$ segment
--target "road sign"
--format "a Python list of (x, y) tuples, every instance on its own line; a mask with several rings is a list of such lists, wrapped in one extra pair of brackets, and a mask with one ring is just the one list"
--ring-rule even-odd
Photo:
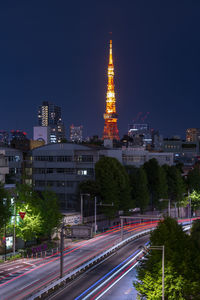
[(24, 219), (26, 212), (19, 212), (19, 214), (22, 220)]

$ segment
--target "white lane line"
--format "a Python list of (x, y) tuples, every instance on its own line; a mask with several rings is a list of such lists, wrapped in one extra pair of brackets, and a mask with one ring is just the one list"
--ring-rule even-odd
[(8, 268), (10, 269), (6, 269), (5, 271), (9, 271), (14, 269), (12, 268)]
[(99, 299), (110, 289), (120, 280), (128, 273), (140, 262), (136, 262), (134, 265), (123, 274), (115, 281), (105, 290), (96, 298), (94, 299), (97, 300)]
[(39, 280), (37, 279), (34, 281), (30, 281), (32, 282), (26, 285), (24, 285), (20, 288), (18, 289), (21, 290), (22, 290), (33, 284), (35, 282)]

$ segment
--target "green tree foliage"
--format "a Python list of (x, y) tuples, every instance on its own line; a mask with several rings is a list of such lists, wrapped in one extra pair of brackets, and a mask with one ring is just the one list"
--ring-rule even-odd
[(41, 213), (43, 228), (43, 235), (48, 237), (49, 239), (51, 235), (54, 228), (55, 229), (60, 224), (62, 216), (59, 210), (58, 200), (56, 194), (52, 191), (50, 191), (46, 190), (48, 191), (43, 191), (41, 194), (40, 201)]
[(196, 165), (193, 170), (189, 171), (187, 178), (187, 181), (188, 187), (190, 191), (195, 190), (199, 192), (200, 192), (200, 170), (199, 165)]
[(4, 229), (5, 225), (9, 222), (12, 212), (11, 206), (11, 202), (9, 193), (4, 189), (3, 185), (0, 185), (0, 235), (2, 236)]
[(100, 189), (96, 181), (92, 180), (88, 180), (80, 182), (79, 187), (79, 192), (84, 194), (88, 194), (93, 198), (98, 195), (100, 194)]
[(198, 251), (200, 251), (200, 220), (198, 219), (194, 221), (193, 222), (193, 223), (191, 231), (191, 238), (194, 244)]
[(191, 201), (191, 207), (193, 211), (200, 208), (200, 190), (199, 192), (195, 190), (193, 192), (188, 195), (184, 198), (182, 199), (181, 204), (184, 206), (186, 206), (190, 204), (190, 199)]
[(164, 165), (163, 167), (166, 173), (168, 189), (168, 200), (169, 198), (172, 202), (176, 202), (180, 203), (183, 197), (183, 195), (185, 191), (185, 186), (184, 181), (181, 175), (180, 169), (178, 167), (174, 166), (172, 166)]
[[(177, 221), (168, 217), (164, 221), (160, 221), (157, 228), (152, 233), (150, 238), (151, 246), (165, 246), (165, 299), (200, 299), (200, 289), (199, 285), (200, 275), (200, 252), (194, 244), (195, 234), (190, 236), (185, 233), (180, 225), (178, 225)], [(139, 293), (141, 299), (161, 299), (162, 280), (162, 251), (156, 250), (150, 250), (147, 256), (147, 260), (143, 261), (138, 268), (138, 279), (134, 284)], [(196, 228), (198, 227), (194, 232), (199, 232), (199, 226), (199, 223)]]
[(37, 192), (33, 191), (31, 187), (27, 185), (18, 185), (17, 188), (16, 211), (18, 214), (20, 211), (26, 213), (23, 220), (20, 218), (19, 224), (17, 224), (16, 229), (16, 235), (26, 241), (31, 239), (45, 237), (49, 237), (52, 231), (55, 227), (59, 225), (61, 218), (58, 205), (56, 195), (52, 192), (48, 191), (42, 192), (40, 196)]
[(163, 168), (160, 167), (156, 159), (151, 159), (143, 165), (144, 169), (146, 173), (148, 181), (148, 186), (150, 194), (151, 204), (152, 208), (157, 207), (159, 207), (160, 204), (159, 199), (163, 198), (167, 198), (167, 188), (168, 190), (167, 183), (166, 174)]
[(132, 206), (131, 204), (130, 187), (129, 178), (127, 173), (124, 167), (120, 163), (117, 159), (109, 157), (103, 157), (96, 163), (95, 168), (96, 181), (98, 186), (99, 186), (101, 199), (104, 204), (109, 204), (113, 203), (115, 205), (110, 207), (103, 207), (103, 210), (106, 215), (110, 217), (114, 217), (116, 212), (120, 209), (125, 211)]
[(130, 182), (132, 189), (132, 196), (134, 203), (134, 207), (139, 207), (142, 214), (143, 212), (148, 205), (149, 203), (149, 198), (148, 183), (146, 174), (143, 168), (142, 167), (138, 169), (132, 169), (132, 172), (129, 168), (130, 176)]

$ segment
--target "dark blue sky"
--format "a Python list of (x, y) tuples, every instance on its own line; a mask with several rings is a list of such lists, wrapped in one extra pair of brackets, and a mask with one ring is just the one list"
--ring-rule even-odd
[(153, 128), (158, 129), (166, 136), (177, 134), (184, 136), (186, 127), (200, 127), (200, 88), (200, 1), (175, 1), (123, 0), (75, 1), (57, 0), (21, 1), (1, 1), (0, 8), (0, 99), (1, 103), (0, 118), (0, 129), (21, 129), (28, 132), (28, 136), (32, 138), (32, 127), (37, 124), (37, 109), (43, 100), (54, 102), (62, 107), (63, 118), (68, 132), (69, 126), (83, 124), (84, 128), (84, 136), (96, 134), (101, 135), (103, 131), (106, 88), (109, 39), (109, 32), (112, 31), (114, 63), (115, 67), (115, 88), (117, 99), (117, 110), (119, 114), (118, 125), (121, 137), (126, 131), (128, 126), (140, 111), (150, 113), (147, 120)]

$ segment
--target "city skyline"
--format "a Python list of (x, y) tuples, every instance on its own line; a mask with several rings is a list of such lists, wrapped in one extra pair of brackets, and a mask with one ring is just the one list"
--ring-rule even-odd
[(85, 137), (97, 134), (101, 137), (103, 132), (104, 120), (102, 116), (105, 110), (106, 90), (107, 79), (106, 72), (108, 61), (108, 50), (109, 32), (112, 31), (112, 38), (115, 51), (114, 56), (116, 80), (115, 85), (117, 111), (119, 115), (118, 122), (120, 137), (127, 132), (128, 126), (139, 112), (149, 112), (147, 122), (165, 136), (178, 135), (185, 137), (186, 128), (200, 128), (198, 113), (198, 101), (200, 94), (198, 87), (200, 76), (199, 68), (200, 64), (199, 52), (200, 42), (198, 31), (200, 21), (198, 17), (199, 3), (178, 2), (170, 1), (161, 4), (158, 0), (151, 4), (147, 1), (134, 3), (127, 1), (122, 7), (120, 1), (103, 1), (96, 3), (90, 1), (86, 3), (70, 4), (61, 1), (58, 7), (53, 1), (12, 3), (1, 5), (1, 23), (0, 36), (2, 43), (0, 61), (1, 89), (0, 93), (1, 105), (1, 115), (0, 130), (21, 129), (28, 132), (28, 137), (32, 137), (32, 129), (37, 123), (37, 108), (43, 100), (52, 102), (62, 107), (64, 122), (68, 131), (71, 124), (83, 125)]

